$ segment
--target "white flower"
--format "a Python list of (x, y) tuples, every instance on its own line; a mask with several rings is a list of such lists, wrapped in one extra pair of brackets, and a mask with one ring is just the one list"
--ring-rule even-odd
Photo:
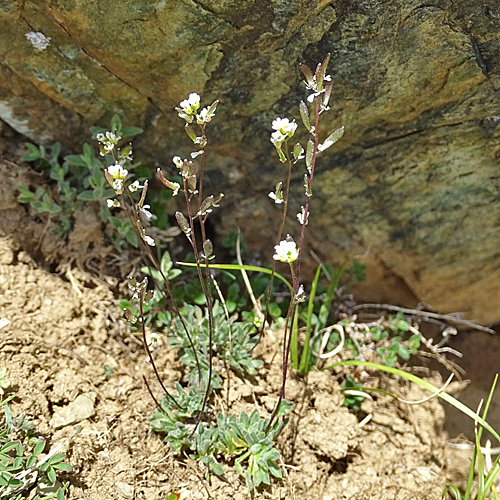
[[(299, 213), (297, 214), (297, 218), (300, 224), (303, 225), (304, 223), (305, 209), (303, 205), (301, 208), (301, 213)], [(308, 212), (306, 221), (306, 225), (308, 224), (309, 214), (309, 212)]]
[(158, 347), (162, 344), (161, 340), (158, 334), (159, 333), (153, 332), (150, 336), (148, 341), (148, 345), (151, 349), (152, 346), (153, 348)]
[(299, 252), (294, 241), (287, 241), (291, 237), (288, 235), (286, 240), (281, 241), (280, 244), (275, 246), (275, 255), (272, 255), (274, 259), (284, 263), (288, 263), (290, 264), (296, 260), (299, 256)]
[(191, 93), (189, 96), (188, 101), (192, 107), (199, 107), (200, 103), (200, 96), (196, 93)]
[(293, 121), (292, 122), (287, 118), (282, 118), (277, 117), (272, 123), (272, 128), (277, 131), (279, 131), (284, 135), (291, 137), (294, 133), (297, 128), (297, 124)]
[(145, 235), (147, 236), (144, 236), (144, 241), (150, 246), (155, 246), (155, 242), (153, 238), (149, 236)]
[(272, 192), (270, 192), (268, 196), (273, 200), (274, 200), (275, 204), (282, 204), (284, 200), (283, 200), (282, 196), (280, 199), (279, 195), (279, 193), (277, 197), (276, 193)]
[(155, 218), (155, 217), (148, 209), (152, 208), (148, 205), (147, 204), (139, 208), (139, 211), (145, 215), (147, 219)]
[(271, 142), (276, 146), (281, 146), (281, 145), (287, 137), (287, 136), (282, 134), (280, 130), (273, 132), (271, 135)]
[(106, 139), (113, 142), (117, 142), (122, 137), (117, 136), (114, 132), (108, 131), (106, 133)]
[(296, 302), (303, 302), (306, 300), (306, 296), (305, 291), (303, 285), (300, 285), (300, 286), (297, 293), (295, 297)]
[(198, 124), (202, 124), (211, 120), (211, 116), (208, 116), (208, 114), (209, 108), (207, 107), (201, 110), (199, 114), (197, 114), (197, 122)]
[(124, 179), (128, 176), (128, 171), (120, 165), (118, 164), (114, 164), (116, 165), (112, 165), (107, 168), (108, 173), (115, 179)]
[(129, 185), (129, 189), (131, 192), (135, 192), (139, 189), (141, 189), (145, 186), (141, 186), (138, 180), (136, 180), (131, 184)]
[(121, 194), (123, 191), (123, 180), (119, 179), (115, 179), (112, 186), (114, 190), (115, 190), (117, 194)]
[(181, 111), (188, 115), (193, 114), (196, 112), (200, 105), (200, 96), (196, 93), (191, 93), (188, 98), (187, 100), (183, 100), (180, 104)]
[(109, 199), (108, 198), (107, 203), (108, 208), (116, 207), (120, 207), (120, 202), (116, 199)]
[(183, 163), (183, 161), (180, 156), (177, 156), (173, 157), (173, 162), (178, 168), (182, 167)]
[[(272, 123), (272, 127), (275, 131), (271, 135), (271, 141), (279, 151), (281, 148), (282, 143), (291, 138), (297, 129), (297, 125), (294, 121), (290, 122), (289, 118), (281, 118), (277, 117)], [(280, 154), (282, 161), (285, 161), (284, 156)]]

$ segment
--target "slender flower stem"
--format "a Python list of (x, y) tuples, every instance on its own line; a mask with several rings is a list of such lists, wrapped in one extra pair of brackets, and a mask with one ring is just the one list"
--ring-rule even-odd
[[(191, 238), (190, 240), (195, 256), (196, 265), (198, 276), (202, 289), (207, 301), (207, 307), (209, 326), (209, 369), (207, 386), (202, 405), (199, 414), (200, 419), (206, 405), (210, 393), (211, 385), (211, 381), (213, 368), (212, 364), (213, 350), (212, 342), (214, 325), (213, 322), (213, 312), (212, 307), (211, 294), (208, 289), (210, 287), (210, 283), (203, 277), (200, 260), (197, 241), (195, 233), (194, 220), (191, 204), (191, 199), (188, 195), (188, 190), (186, 180), (184, 179), (184, 191), (188, 214), (188, 217), (191, 230)], [(199, 422), (199, 418), (198, 418), (192, 434), (196, 431), (197, 426)], [(205, 258), (207, 271), (209, 274), (208, 262), (208, 258)], [(200, 374), (199, 381), (201, 383), (202, 379)], [(200, 223), (202, 219), (202, 215), (200, 213)]]
[[(163, 272), (160, 264), (150, 246), (143, 241), (143, 245), (147, 253), (155, 268), (160, 274), (164, 283), (170, 302), (174, 309), (175, 314), (179, 317), (182, 325), (194, 354), (196, 364), (200, 379), (201, 381), (201, 367), (194, 345), (192, 338), (183, 319), (178, 306), (174, 298), (172, 290), (169, 281)], [(133, 209), (135, 218), (130, 214), (128, 205), (124, 203), (127, 208), (127, 212), (133, 226), (137, 228), (137, 233), (141, 234), (141, 230), (136, 226), (138, 225), (139, 217), (137, 206), (127, 186), (125, 186), (125, 191)], [(158, 378), (159, 382), (163, 385), (160, 379)]]
[[(279, 410), (281, 403), (285, 396), (285, 392), (288, 369), (288, 361), (291, 343), (293, 325), (294, 323), (296, 311), (296, 294), (294, 294), (290, 302), (285, 323), (285, 329), (283, 337), (283, 344), (282, 375), (282, 383), (277, 403), (270, 418), (266, 431), (268, 433)], [(294, 285), (298, 277), (294, 272), (292, 263), (290, 267), (292, 275), (292, 282)]]
[[(144, 316), (143, 305), (143, 297), (139, 297), (139, 305), (141, 320), (141, 327), (142, 331), (143, 343), (147, 353), (156, 377), (160, 384), (167, 397), (171, 400), (176, 407), (180, 409), (181, 407), (169, 392), (166, 388), (162, 381), (155, 364), (150, 350), (147, 342), (146, 335)], [(155, 398), (153, 398), (156, 403), (158, 404)]]
[[(298, 247), (299, 254), (295, 266), (295, 272), (292, 265), (290, 265), (292, 273), (293, 294), (287, 314), (284, 337), (283, 366), (282, 384), (277, 404), (271, 416), (266, 432), (270, 430), (272, 424), (278, 412), (282, 401), (285, 397), (286, 383), (288, 368), (288, 364), (291, 342), (293, 325), (297, 309), (297, 305), (296, 298), (299, 291), (300, 283), (300, 265), (303, 246), (311, 196), (306, 194), (306, 202), (304, 212), (304, 218), (302, 223), (301, 234)], [(319, 138), (318, 132), (320, 97), (316, 97), (315, 132), (313, 152), (311, 164), (310, 176), (308, 186), (308, 191), (312, 192), (312, 183), (314, 175), (314, 168), (318, 150)]]
[[(283, 232), (286, 220), (290, 187), (291, 180), (292, 166), (292, 161), (289, 155), (287, 147), (285, 152), (288, 162), (287, 161), (288, 167), (287, 178), (285, 190), (283, 198), (283, 211), (277, 236), (276, 241), (276, 245), (279, 245)], [(265, 327), (266, 320), (268, 316), (269, 310), (269, 306), (276, 267), (277, 261), (273, 259), (272, 269), (268, 291), (266, 299), (266, 305), (265, 310), (264, 319), (259, 335), (262, 335)]]
[[(313, 153), (311, 163), (311, 167), (308, 188), (310, 194), (312, 191), (312, 186), (314, 175), (314, 169), (318, 150), (319, 136), (318, 132), (319, 116), (320, 97), (317, 95), (316, 100), (315, 127), (314, 132), (315, 132)], [(300, 275), (300, 268), (303, 244), (304, 242), (306, 227), (308, 219), (309, 209), (311, 196), (306, 194), (306, 202), (304, 210), (304, 217), (301, 230), (301, 234), (298, 246), (299, 254), (297, 261), (297, 275)], [(297, 282), (295, 287), (294, 285), (294, 294), (298, 292), (299, 283)]]

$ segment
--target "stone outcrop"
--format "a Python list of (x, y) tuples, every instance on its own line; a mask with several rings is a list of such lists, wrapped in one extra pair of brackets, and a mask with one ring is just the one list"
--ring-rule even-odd
[[(310, 246), (326, 261), (339, 262), (346, 256), (356, 256), (368, 265), (368, 282), (357, 292), (369, 300), (390, 300), (412, 305), (422, 300), (441, 312), (465, 311), (470, 318), (489, 323), (500, 321), (497, 299), (500, 292), (500, 111), (500, 7), (497, 2), (436, 0), (430, 2), (362, 0), (123, 0), (0, 0), (0, 118), (35, 141), (61, 141), (69, 151), (88, 139), (88, 128), (94, 124), (107, 125), (115, 112), (128, 124), (146, 129), (136, 144), (136, 155), (172, 168), (171, 157), (190, 151), (181, 124), (172, 108), (193, 91), (200, 93), (207, 104), (217, 97), (221, 102), (212, 128), (209, 183), (226, 194), (217, 229), (221, 232), (241, 226), (251, 247), (270, 253), (278, 214), (266, 196), (283, 172), (269, 141), (270, 123), (277, 115), (298, 118), (297, 104), (305, 95), (297, 62), (317, 63), (330, 51), (334, 87), (330, 111), (324, 115), (324, 134), (343, 124), (347, 130), (342, 140), (319, 158), (310, 228)], [(298, 201), (291, 204), (293, 214), (300, 208), (302, 166), (293, 179)], [(288, 231), (299, 230), (291, 216)]]

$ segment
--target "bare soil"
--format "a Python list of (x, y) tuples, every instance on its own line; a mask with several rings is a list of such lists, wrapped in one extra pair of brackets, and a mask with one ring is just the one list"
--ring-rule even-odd
[[(439, 499), (448, 481), (459, 482), (466, 473), (467, 459), (447, 449), (447, 437), (443, 429), (445, 413), (437, 398), (412, 406), (400, 403), (385, 395), (363, 403), (362, 411), (355, 413), (344, 407), (337, 373), (316, 371), (304, 377), (291, 374), (286, 397), (294, 401), (290, 422), (278, 439), (284, 477), (250, 495), (243, 478), (230, 471), (224, 481), (214, 476), (206, 482), (203, 467), (182, 456), (174, 456), (161, 436), (148, 429), (148, 418), (155, 406), (142, 380), (145, 375), (157, 397), (162, 397), (138, 335), (131, 332), (118, 306), (118, 279), (84, 269), (84, 255), (91, 255), (94, 262), (105, 260), (111, 251), (103, 247), (92, 214), (87, 214), (89, 223), (80, 225), (69, 245), (64, 246), (45, 230), (45, 221), (17, 203), (15, 188), (19, 183), (42, 182), (29, 168), (20, 164), (10, 144), (3, 143), (4, 161), (0, 161), (3, 203), (0, 212), (0, 316), (11, 322), (0, 330), (0, 368), (6, 367), (17, 396), (12, 405), (13, 413), (25, 412), (52, 446), (62, 442), (73, 472), (61, 475), (61, 480), (70, 482), (68, 499), (95, 500), (125, 499), (164, 500), (171, 492), (183, 499), (244, 499), (251, 498), (329, 500), (411, 500)], [(241, 379), (231, 373), (229, 394), (226, 385), (214, 403), (217, 409), (231, 413), (259, 409), (262, 415), (273, 410), (281, 382), (280, 333), (267, 332), (255, 354), (266, 362), (256, 377)], [(95, 414), (80, 423), (81, 431), (73, 424), (58, 429), (52, 416), (80, 395), (96, 393)], [(174, 352), (163, 342), (153, 354), (165, 384), (170, 387), (182, 377), (182, 368)], [(379, 386), (407, 400), (419, 400), (429, 396), (420, 389), (383, 375), (379, 380)], [(60, 265), (61, 273), (51, 273), (45, 264), (39, 264), (32, 258), (41, 256)], [(104, 366), (112, 368), (112, 376), (106, 378)], [(442, 382), (435, 373), (432, 382), (438, 385)], [(372, 419), (359, 425), (368, 414)]]

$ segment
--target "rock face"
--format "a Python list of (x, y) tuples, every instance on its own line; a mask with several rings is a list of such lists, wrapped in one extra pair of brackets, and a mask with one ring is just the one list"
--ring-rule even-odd
[[(121, 0), (0, 0), (0, 118), (35, 141), (59, 141), (72, 150), (89, 138), (88, 127), (93, 124), (108, 125), (110, 117), (117, 112), (128, 125), (142, 126), (146, 131), (136, 143), (136, 156), (158, 161), (173, 172), (172, 156), (190, 151), (181, 124), (172, 108), (193, 91), (201, 94), (206, 105), (218, 98), (221, 102), (210, 133), (209, 189), (226, 193), (217, 228), (220, 232), (242, 226), (250, 246), (270, 256), (278, 215), (266, 194), (284, 174), (269, 139), (270, 123), (278, 115), (298, 119), (297, 104), (305, 97), (297, 62), (315, 64), (329, 51), (334, 88), (330, 111), (322, 116), (324, 134), (344, 124), (346, 131), (342, 141), (319, 157), (308, 244), (326, 261), (339, 262), (346, 256), (356, 256), (368, 265), (368, 283), (357, 293), (369, 300), (393, 300), (411, 306), (422, 300), (441, 312), (465, 311), (470, 318), (489, 323), (500, 321), (497, 299), (500, 292), (500, 127), (500, 5), (492, 1), (456, 2), (449, 0), (427, 2), (388, 0)], [(301, 166), (294, 177), (292, 215), (300, 208), (303, 172)], [(299, 229), (292, 216), (287, 230), (294, 235)]]

